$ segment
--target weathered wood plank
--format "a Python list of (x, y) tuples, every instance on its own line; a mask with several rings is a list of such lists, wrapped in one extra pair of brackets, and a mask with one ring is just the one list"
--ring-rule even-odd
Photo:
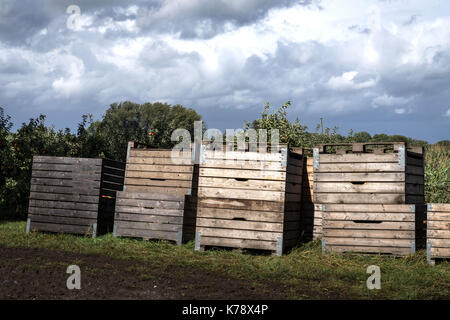
[(358, 182), (319, 182), (315, 183), (314, 188), (314, 192), (327, 193), (405, 193), (405, 184), (401, 182), (385, 182), (381, 183), (373, 182)]
[(204, 168), (200, 168), (200, 177), (234, 178), (249, 179), (277, 180), (282, 181), (286, 181), (286, 173), (284, 172), (271, 171), (249, 170), (228, 169), (226, 170), (220, 169)]
[(337, 193), (333, 194), (329, 193), (316, 193), (314, 194), (315, 202), (328, 204), (326, 203), (336, 204), (340, 203), (357, 204), (380, 204), (384, 203), (397, 204), (405, 203), (406, 196), (403, 194), (393, 194), (371, 193), (362, 193), (356, 194), (346, 193), (348, 194), (341, 193)]
[(375, 221), (378, 223), (371, 223), (367, 220), (361, 220), (361, 223), (355, 223), (359, 220), (348, 221), (334, 220), (330, 220), (324, 219), (322, 222), (324, 229), (339, 229), (376, 230), (410, 230), (415, 231), (415, 223), (407, 221)]
[(337, 173), (325, 173), (321, 172), (318, 174), (317, 172), (314, 176), (314, 182), (350, 182), (354, 181), (377, 182), (404, 182), (406, 177), (405, 173), (387, 173), (381, 172), (359, 173), (355, 172)]
[(283, 232), (283, 223), (279, 222), (280, 223), (259, 222), (249, 221), (229, 220), (221, 219), (199, 218), (197, 220), (197, 227), (202, 227), (217, 228), (235, 230), (265, 231), (278, 232)]
[(202, 198), (225, 198), (234, 199), (257, 200), (276, 201), (280, 202), (284, 202), (285, 194), (284, 192), (275, 191), (257, 190), (248, 190), (234, 189), (218, 188), (204, 187), (200, 186), (198, 189), (198, 196)]

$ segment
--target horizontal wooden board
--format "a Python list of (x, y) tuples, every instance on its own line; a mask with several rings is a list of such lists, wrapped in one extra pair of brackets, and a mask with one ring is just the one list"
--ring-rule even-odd
[(210, 159), (206, 159), (201, 165), (202, 168), (214, 168), (247, 170), (273, 171), (279, 171), (286, 172), (286, 166), (283, 166), (280, 161), (263, 161), (241, 160), (232, 160)]
[(447, 223), (447, 229), (436, 229), (438, 228), (430, 229), (428, 227), (427, 232), (427, 238), (430, 239), (446, 239), (446, 243), (447, 243), (446, 247), (450, 247), (450, 228), (448, 227), (449, 223), (448, 225)]
[(258, 211), (280, 212), (284, 212), (284, 207), (282, 202), (276, 202), (257, 200), (234, 199), (220, 198), (199, 198), (198, 203), (199, 208), (200, 207), (235, 209)]
[(228, 169), (226, 170), (221, 169), (205, 168), (200, 167), (199, 175), (201, 180), (202, 177), (213, 177), (230, 178), (251, 179), (274, 180), (282, 181), (286, 180), (286, 172), (271, 171), (249, 170)]
[(204, 177), (199, 178), (199, 187), (208, 187), (225, 188), (229, 189), (231, 188), (244, 189), (257, 190), (280, 191), (285, 191), (286, 184), (284, 181), (258, 180), (252, 179), (230, 178), (224, 178)]
[(125, 199), (117, 198), (116, 201), (116, 206), (124, 206), (137, 207), (141, 207), (149, 209), (183, 209), (184, 207), (184, 203), (175, 201), (148, 200), (136, 199)]
[(314, 186), (314, 191), (317, 195), (317, 193), (405, 193), (405, 184), (400, 182), (385, 182), (381, 183), (375, 182), (358, 182), (360, 181), (352, 183), (350, 182), (316, 182)]
[(183, 212), (177, 211), (178, 212), (159, 210), (152, 210), (143, 214), (129, 213), (125, 213), (124, 211), (116, 212), (116, 217), (115, 215), (116, 222), (121, 221), (149, 222), (161, 223), (170, 224), (176, 224), (180, 225), (183, 224)]
[(141, 157), (162, 158), (168, 158), (177, 161), (177, 159), (181, 159), (192, 160), (192, 155), (190, 152), (182, 153), (184, 152), (179, 152), (175, 150), (166, 150), (146, 149), (148, 150), (140, 149), (131, 149), (130, 152), (130, 157)]
[(235, 159), (236, 160), (243, 160), (264, 161), (277, 161), (281, 162), (282, 158), (281, 153), (268, 153), (248, 152), (230, 151), (226, 152), (218, 151), (206, 150), (205, 155), (205, 159), (210, 159), (225, 160), (223, 159), (231, 160)]
[(450, 258), (450, 248), (446, 247), (447, 248), (443, 248), (431, 247), (430, 252), (432, 258)]
[(96, 216), (92, 218), (72, 217), (61, 216), (43, 215), (39, 215), (33, 214), (28, 216), (32, 222), (48, 223), (63, 224), (73, 225), (86, 226), (90, 226), (97, 222), (97, 218)]
[(331, 229), (323, 228), (323, 234), (326, 239), (330, 237), (355, 238), (381, 239), (415, 239), (415, 231), (413, 230), (408, 231), (390, 230), (358, 230), (360, 229), (353, 230), (343, 229), (345, 230), (335, 229)]
[(374, 212), (323, 212), (323, 218), (329, 220), (344, 220), (349, 221), (358, 220), (381, 221), (404, 221), (415, 222), (415, 213), (396, 213)]
[(405, 203), (405, 195), (401, 194), (394, 194), (372, 193), (361, 193), (357, 194), (345, 193), (315, 193), (314, 196), (315, 201), (319, 203), (332, 204), (346, 203), (351, 204), (379, 204), (383, 203), (388, 204), (398, 204)]
[(138, 157), (130, 156), (127, 160), (127, 164), (148, 165), (171, 165), (184, 166), (188, 166), (189, 167), (194, 165), (190, 159), (182, 159), (181, 163), (178, 161), (179, 159), (172, 160), (169, 156), (169, 158), (165, 158), (143, 157)]
[(275, 191), (257, 190), (251, 190), (231, 189), (221, 188), (201, 187), (201, 185), (198, 189), (198, 196), (201, 198), (224, 198), (233, 199), (256, 200), (264, 200), (269, 201), (284, 202), (285, 196), (284, 192)]
[(145, 193), (138, 193), (125, 191), (123, 192), (117, 192), (117, 198), (120, 199), (125, 199), (146, 200), (154, 200), (182, 202), (185, 200), (185, 197), (176, 195), (167, 194)]
[(428, 205), (429, 207), (428, 212), (450, 212), (450, 203), (432, 203)]
[(360, 223), (359, 220), (348, 221), (338, 220), (328, 220), (325, 218), (322, 223), (324, 229), (342, 229), (375, 230), (415, 230), (415, 222), (401, 221), (381, 221), (375, 220), (379, 223), (371, 223), (367, 220), (362, 220)]
[(378, 239), (356, 238), (357, 237), (351, 238), (329, 237), (325, 237), (326, 245), (335, 245), (358, 246), (369, 246), (378, 247), (411, 248), (411, 245), (416, 243), (414, 239)]
[(68, 209), (62, 209), (46, 208), (30, 206), (29, 209), (28, 213), (31, 215), (51, 215), (63, 217), (85, 218), (92, 219), (96, 219), (99, 212), (95, 211), (78, 210)]
[(116, 236), (123, 237), (128, 237), (148, 239), (167, 240), (174, 241), (178, 241), (178, 232), (166, 231), (160, 231), (141, 229), (129, 229), (117, 227)]
[[(369, 204), (371, 205), (365, 204), (326, 204), (325, 207), (327, 212), (381, 212), (398, 213), (402, 212), (403, 213), (409, 213), (414, 212), (415, 208), (413, 205), (405, 204)], [(320, 205), (315, 207), (318, 209), (323, 207)]]
[(358, 153), (354, 153), (350, 154), (320, 154), (319, 161), (320, 164), (331, 163), (331, 164), (342, 163), (398, 163), (398, 154), (394, 153), (386, 154), (359, 153)]
[[(402, 166), (397, 163), (319, 163), (319, 168), (315, 170), (315, 174), (322, 173), (328, 173), (334, 172), (338, 173), (343, 172), (353, 173), (362, 172), (405, 172), (405, 166)], [(411, 173), (414, 171), (412, 169)]]
[(233, 220), (234, 219), (239, 219), (249, 221), (272, 222), (279, 222), (283, 221), (284, 214), (281, 212), (271, 212), (257, 211), (243, 210), (215, 208), (207, 208), (199, 207), (197, 214), (198, 218), (216, 218)]
[(132, 185), (135, 186), (153, 186), (170, 187), (191, 188), (192, 182), (191, 180), (154, 180), (147, 178), (126, 178), (125, 180), (125, 184), (127, 187)]
[(81, 226), (58, 224), (45, 223), (37, 222), (31, 222), (30, 227), (31, 231), (42, 231), (62, 233), (85, 234), (89, 234), (90, 236), (93, 232), (92, 226)]
[(121, 220), (116, 222), (117, 228), (120, 229), (137, 229), (150, 231), (166, 231), (175, 232), (182, 231), (182, 224), (162, 223), (158, 223), (142, 221), (137, 222), (135, 221), (125, 221)]
[(220, 219), (202, 218), (197, 218), (196, 227), (202, 227), (217, 228), (235, 230), (265, 231), (278, 232), (283, 232), (283, 223), (279, 222), (278, 223), (262, 222), (247, 221), (231, 220)]
[(379, 247), (375, 246), (349, 245), (330, 245), (326, 244), (326, 250), (330, 252), (341, 253), (348, 252), (372, 254), (382, 254), (403, 255), (411, 255), (411, 247)]
[(45, 208), (64, 209), (69, 209), (89, 211), (98, 211), (98, 204), (74, 202), (60, 201), (34, 200), (32, 198), (29, 203), (30, 203), (30, 206), (35, 207)]
[(353, 182), (357, 181), (372, 182), (405, 182), (406, 173), (387, 173), (381, 172), (359, 173), (352, 172), (332, 173), (327, 173), (322, 172), (314, 174), (314, 182)]
[(126, 187), (126, 191), (129, 192), (141, 192), (152, 193), (171, 194), (181, 196), (189, 193), (190, 188), (167, 187), (161, 186), (139, 186), (129, 185), (127, 186)]
[(132, 164), (128, 163), (126, 167), (126, 170), (132, 171), (136, 171), (143, 172), (141, 171), (158, 172), (181, 173), (192, 173), (193, 171), (193, 166), (173, 165), (162, 165)]
[(282, 237), (284, 233), (278, 232), (271, 232), (248, 230), (237, 230), (218, 228), (197, 227), (197, 232), (200, 232), (202, 237), (213, 237), (228, 238), (245, 239), (254, 240), (277, 241), (277, 237)]
[(264, 241), (258, 240), (240, 239), (226, 238), (210, 237), (202, 235), (201, 240), (201, 246), (217, 246), (221, 247), (242, 248), (250, 249), (267, 250), (276, 251), (277, 247), (277, 241)]
[(190, 173), (182, 173), (160, 172), (152, 172), (130, 171), (126, 171), (126, 178), (140, 178), (155, 179), (159, 180), (163, 179), (168, 180), (186, 180), (191, 181), (192, 179), (192, 174)]

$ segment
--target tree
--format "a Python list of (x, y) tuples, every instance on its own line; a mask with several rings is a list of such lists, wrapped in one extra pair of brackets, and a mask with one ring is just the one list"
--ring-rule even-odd
[(171, 140), (171, 135), (174, 130), (178, 128), (183, 128), (189, 131), (193, 138), (194, 130), (194, 122), (201, 120), (201, 116), (192, 109), (178, 105), (172, 106), (166, 103), (146, 103), (142, 105), (130, 102), (123, 102), (119, 104), (112, 104), (105, 114), (102, 121), (98, 123), (92, 123), (88, 130), (92, 138), (102, 145), (104, 155), (107, 157), (125, 161), (128, 141), (136, 141), (147, 144), (156, 148), (170, 148), (175, 144)]

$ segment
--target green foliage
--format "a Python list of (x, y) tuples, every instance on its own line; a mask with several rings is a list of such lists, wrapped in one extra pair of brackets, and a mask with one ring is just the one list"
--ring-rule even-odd
[(173, 131), (178, 128), (186, 128), (193, 136), (194, 121), (201, 120), (201, 116), (192, 109), (187, 109), (180, 105), (171, 106), (163, 103), (148, 103), (141, 105), (129, 102), (114, 104), (109, 108), (101, 121), (94, 121), (91, 115), (83, 115), (75, 135), (68, 129), (56, 131), (53, 127), (46, 126), (44, 114), (24, 124), (15, 133), (11, 133), (12, 125), (9, 116), (5, 115), (4, 110), (0, 107), (0, 218), (11, 216), (19, 218), (26, 216), (29, 196), (33, 155), (39, 155), (75, 157), (103, 157), (125, 161), (128, 141), (132, 140), (148, 144), (154, 147), (171, 147), (173, 143), (170, 138)]
[(103, 119), (100, 123), (94, 124), (96, 133), (103, 143), (101, 148), (104, 152), (105, 156), (111, 158), (125, 160), (128, 141), (136, 141), (160, 148), (170, 148), (175, 144), (171, 140), (171, 135), (174, 130), (180, 128), (186, 129), (190, 132), (192, 137), (194, 132), (194, 122), (201, 120), (201, 116), (192, 109), (188, 109), (180, 105), (171, 106), (166, 103), (146, 103), (141, 105), (130, 102), (125, 102), (118, 104), (114, 104), (107, 110)]
[(450, 146), (435, 145), (431, 145), (426, 148), (425, 161), (425, 195), (427, 203), (450, 203)]

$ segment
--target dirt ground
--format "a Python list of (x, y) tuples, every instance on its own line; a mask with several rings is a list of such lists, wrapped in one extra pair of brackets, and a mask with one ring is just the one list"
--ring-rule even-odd
[[(171, 266), (163, 266), (156, 263), (147, 265), (140, 261), (132, 261), (117, 260), (101, 256), (85, 255), (39, 249), (17, 248), (0, 248), (0, 299), (153, 299), (192, 299), (196, 300), (211, 299), (249, 300), (256, 299), (286, 299), (288, 292), (292, 292), (291, 288), (271, 284), (251, 283), (241, 280), (229, 278), (209, 272)], [(81, 290), (67, 290), (66, 282), (70, 274), (66, 273), (67, 267), (74, 264), (81, 268)]]

